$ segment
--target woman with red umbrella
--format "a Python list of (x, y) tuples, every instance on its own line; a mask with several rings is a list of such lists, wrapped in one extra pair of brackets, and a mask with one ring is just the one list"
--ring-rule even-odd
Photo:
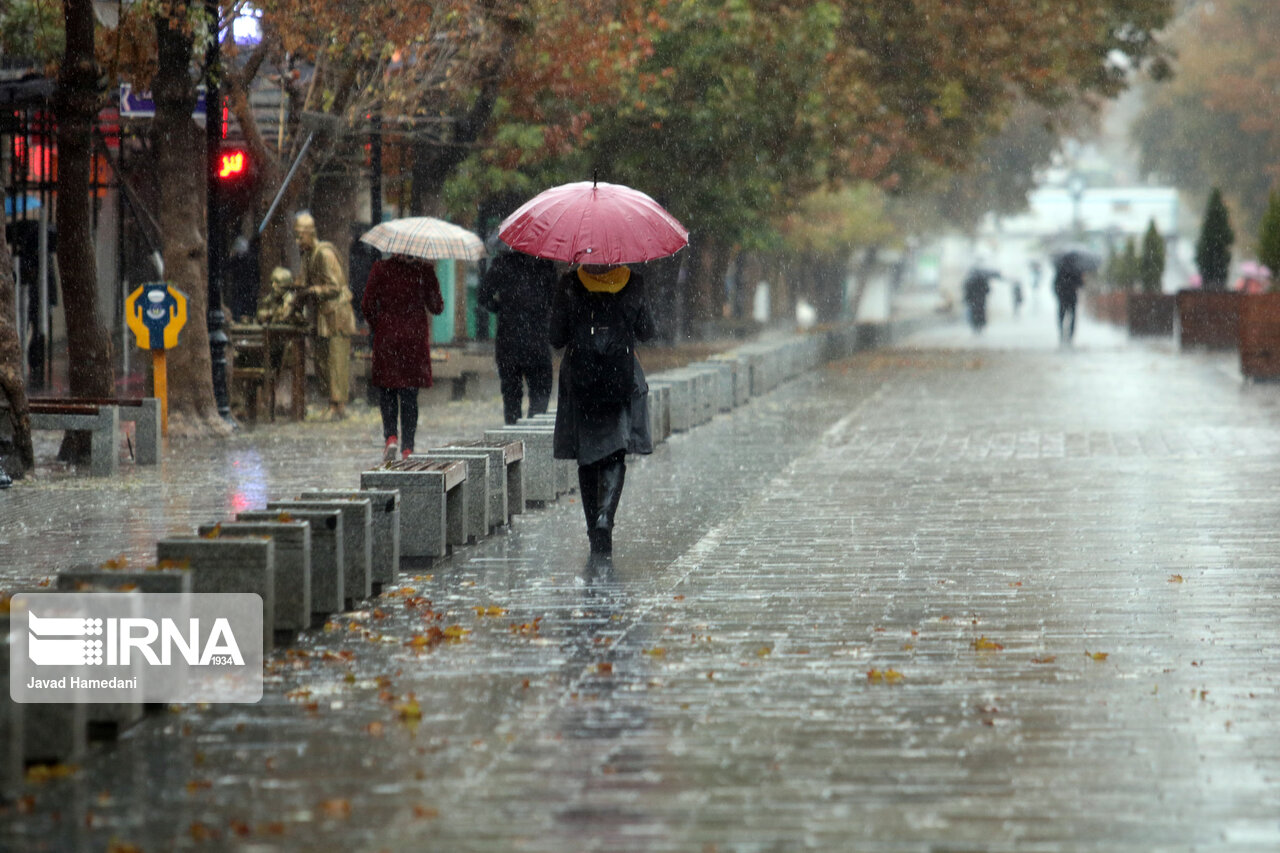
[(643, 278), (624, 265), (584, 265), (563, 275), (558, 283), (550, 320), (550, 341), (553, 347), (567, 349), (560, 370), (553, 447), (554, 458), (577, 460), (580, 494), (586, 520), (591, 555), (598, 561), (612, 556), (612, 530), (625, 479), (625, 455), (652, 453), (645, 376), (634, 350), (635, 344), (653, 338), (656, 329), (645, 295)]
[(612, 555), (614, 520), (624, 485), (626, 453), (652, 453), (645, 377), (634, 350), (636, 342), (650, 340), (656, 332), (641, 276), (625, 265), (668, 256), (688, 244), (688, 231), (649, 196), (625, 186), (592, 181), (563, 185), (541, 193), (514, 212), (500, 226), (499, 237), (516, 251), (578, 265), (559, 279), (551, 311), (550, 340), (553, 347), (566, 349), (560, 368), (553, 450), (556, 459), (574, 459), (578, 465), (580, 493), (588, 531), (592, 566), (607, 567)]
[(432, 387), (428, 314), (441, 314), (444, 307), (440, 286), (431, 261), (405, 255), (394, 255), (373, 263), (361, 302), (361, 310), (368, 321), (372, 332), (372, 359), (371, 382), (379, 388), (385, 444), (384, 462), (406, 457), (413, 451), (418, 417), (418, 389)]

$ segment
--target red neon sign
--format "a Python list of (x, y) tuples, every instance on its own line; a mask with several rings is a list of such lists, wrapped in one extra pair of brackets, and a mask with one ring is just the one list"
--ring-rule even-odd
[(233, 151), (221, 154), (218, 177), (224, 179), (244, 173), (247, 167), (246, 155), (244, 151)]

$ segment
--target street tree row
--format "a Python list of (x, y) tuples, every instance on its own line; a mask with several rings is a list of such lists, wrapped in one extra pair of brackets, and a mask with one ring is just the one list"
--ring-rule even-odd
[[(252, 212), (263, 215), (307, 139), (306, 153), (260, 243), (260, 268), (287, 262), (289, 213), (312, 209), (324, 234), (349, 235), (374, 133), (384, 145), (383, 184), (405, 214), (436, 214), (483, 230), (525, 197), (554, 183), (598, 176), (649, 191), (691, 228), (688, 286), (665, 299), (684, 335), (724, 312), (721, 283), (734, 254), (748, 249), (784, 267), (829, 318), (839, 306), (845, 261), (854, 249), (885, 245), (902, 234), (886, 210), (924, 197), (968, 210), (1002, 192), (1005, 205), (1049, 154), (1066, 114), (1122, 92), (1139, 66), (1166, 61), (1157, 34), (1171, 16), (1171, 0), (837, 0), (799, 4), (771, 0), (385, 0), (261, 0), (217, 5), (222, 65), (216, 78), (260, 173)], [(110, 28), (95, 20), (91, 0), (13, 1), (0, 13), (7, 49), (41, 50), (58, 82), (59, 173), (58, 244), (75, 395), (106, 396), (112, 389), (110, 341), (98, 318), (88, 202), (89, 125), (121, 81), (152, 91), (157, 108), (149, 133), (166, 275), (188, 293), (193, 317), (205, 311), (205, 149), (192, 113), (197, 85), (208, 75), (214, 4), (144, 0), (119, 5), (120, 19)], [(192, 322), (187, 343), (172, 361), (175, 417), (216, 424), (204, 326)], [(265, 128), (249, 97), (262, 86), (281, 91), (280, 124)], [(250, 11), (259, 17), (262, 39), (253, 45), (236, 45), (227, 22)]]

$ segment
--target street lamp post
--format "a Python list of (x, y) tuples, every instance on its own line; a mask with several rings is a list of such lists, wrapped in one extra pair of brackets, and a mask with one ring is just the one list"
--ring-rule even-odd
[(209, 336), (213, 389), (218, 413), (226, 421), (233, 422), (229, 406), (227, 351), (229, 340), (225, 330), (225, 315), (222, 309), (222, 290), (224, 242), (218, 166), (222, 140), (222, 115), (220, 86), (219, 3), (215, 0), (206, 0), (206, 13), (209, 17), (210, 36), (206, 59), (206, 92), (205, 99), (207, 166), (207, 261), (208, 297), (206, 319)]
[(1082, 206), (1082, 199), (1086, 189), (1085, 179), (1077, 173), (1073, 173), (1068, 180), (1068, 190), (1071, 196), (1073, 204), (1073, 212), (1072, 221), (1073, 235), (1077, 240), (1083, 235)]

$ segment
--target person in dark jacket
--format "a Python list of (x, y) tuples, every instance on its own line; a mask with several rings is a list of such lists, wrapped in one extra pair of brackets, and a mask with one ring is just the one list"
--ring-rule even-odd
[(1053, 286), (1058, 303), (1058, 327), (1061, 345), (1067, 346), (1071, 345), (1074, 335), (1078, 296), (1078, 292), (1084, 285), (1083, 269), (1074, 253), (1067, 253), (1057, 261)]
[(361, 310), (369, 323), (373, 334), (371, 382), (379, 388), (385, 442), (384, 461), (407, 457), (413, 451), (418, 417), (418, 389), (432, 387), (428, 312), (439, 315), (445, 309), (439, 283), (431, 261), (394, 254), (388, 259), (376, 261), (371, 268), (362, 299)]
[(633, 343), (651, 340), (656, 332), (641, 276), (625, 266), (580, 266), (562, 276), (557, 283), (550, 319), (550, 342), (553, 347), (567, 349), (560, 367), (553, 445), (553, 457), (577, 461), (580, 492), (594, 565), (612, 557), (612, 532), (625, 478), (625, 454), (647, 454), (652, 452), (647, 399), (648, 388), (641, 365), (632, 350), (630, 394), (616, 402), (585, 398), (574, 379), (575, 364), (584, 334), (608, 332)]
[(548, 319), (556, 276), (552, 261), (513, 251), (505, 251), (495, 258), (481, 279), (478, 300), (483, 307), (499, 317), (495, 343), (495, 355), (503, 401), (505, 424), (514, 424), (520, 419), (526, 381), (528, 386), (528, 413), (529, 417), (547, 412), (551, 393), (553, 373), (551, 347), (548, 338)]

